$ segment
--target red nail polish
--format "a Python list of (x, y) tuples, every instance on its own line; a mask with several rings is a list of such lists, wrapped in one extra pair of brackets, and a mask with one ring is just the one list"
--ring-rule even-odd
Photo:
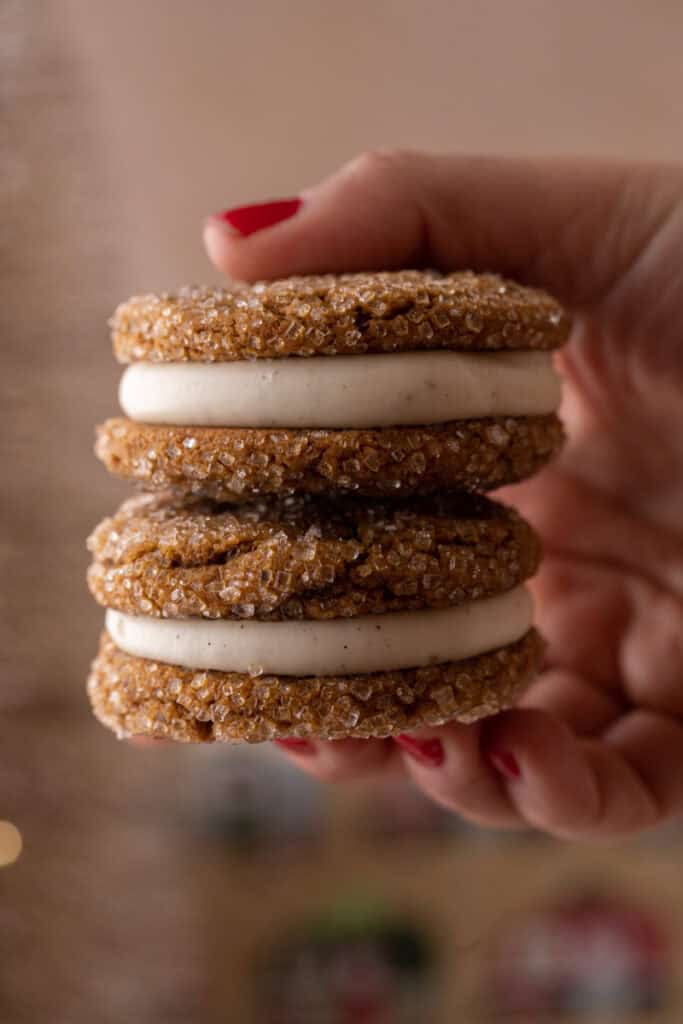
[(298, 211), (302, 204), (301, 198), (297, 197), (288, 199), (272, 201), (238, 207), (226, 210), (214, 215), (214, 219), (229, 224), (236, 232), (245, 237), (276, 224), (291, 217)]
[(419, 762), (430, 767), (439, 767), (444, 763), (445, 753), (441, 741), (437, 739), (419, 739), (403, 734), (395, 737), (394, 741), (410, 755)]
[(493, 767), (504, 777), (515, 782), (521, 778), (521, 770), (518, 762), (515, 756), (508, 751), (488, 751), (487, 754), (489, 760)]
[(311, 754), (315, 752), (315, 746), (307, 740), (292, 737), (288, 738), (277, 739), (272, 741), (282, 748), (288, 751), (300, 754)]

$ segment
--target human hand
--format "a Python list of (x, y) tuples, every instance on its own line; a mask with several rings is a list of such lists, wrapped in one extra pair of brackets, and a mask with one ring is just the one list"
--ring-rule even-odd
[(576, 317), (571, 342), (557, 358), (566, 383), (562, 412), (570, 440), (559, 461), (531, 481), (503, 491), (541, 533), (547, 555), (534, 583), (538, 624), (549, 643), (546, 668), (516, 708), (474, 725), (451, 724), (391, 740), (295, 741), (286, 750), (301, 768), (322, 779), (341, 780), (380, 771), (406, 771), (429, 797), (478, 824), (497, 827), (529, 825), (566, 838), (611, 838), (649, 828), (683, 810), (683, 346), (679, 321), (683, 281), (683, 169), (563, 159), (503, 159), (382, 152), (361, 157), (287, 206), (233, 212), (208, 219), (204, 239), (215, 266), (233, 277), (250, 280), (295, 274), (427, 266), (442, 269), (492, 270), (553, 292)]

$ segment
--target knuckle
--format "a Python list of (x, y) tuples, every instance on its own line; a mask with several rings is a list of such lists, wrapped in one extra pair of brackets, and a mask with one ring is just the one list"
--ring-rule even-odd
[(381, 180), (405, 175), (416, 158), (416, 154), (411, 150), (396, 148), (376, 148), (364, 152), (354, 159), (349, 166), (350, 172), (364, 179)]

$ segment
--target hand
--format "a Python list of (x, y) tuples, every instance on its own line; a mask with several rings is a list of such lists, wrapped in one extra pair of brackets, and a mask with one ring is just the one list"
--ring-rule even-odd
[(211, 259), (224, 273), (250, 280), (298, 273), (425, 266), (490, 270), (551, 290), (576, 316), (572, 339), (558, 359), (567, 385), (562, 412), (571, 440), (559, 461), (532, 481), (503, 492), (539, 530), (547, 552), (534, 586), (539, 624), (549, 643), (546, 668), (518, 707), (474, 726), (452, 724), (393, 741), (317, 742), (288, 750), (301, 769), (333, 781), (379, 771), (406, 771), (428, 796), (476, 823), (498, 827), (532, 826), (562, 837), (611, 838), (648, 828), (683, 810), (683, 169), (562, 159), (520, 160), (381, 152), (359, 158), (286, 209), (288, 219), (246, 236), (219, 217), (208, 220), (204, 236)]

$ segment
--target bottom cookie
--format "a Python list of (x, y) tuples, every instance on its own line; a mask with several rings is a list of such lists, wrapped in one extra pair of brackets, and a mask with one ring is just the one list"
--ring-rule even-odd
[(535, 629), (530, 630), (517, 642), (473, 658), (422, 668), (354, 676), (324, 677), (257, 676), (215, 671), (197, 671), (128, 655), (115, 646), (107, 632), (102, 634), (100, 649), (89, 676), (88, 693), (96, 717), (119, 736), (148, 735), (184, 742), (260, 742), (279, 738), (314, 736), (327, 739), (387, 737), (423, 726), (441, 725), (450, 720), (471, 722), (509, 707), (536, 674), (545, 644)]

